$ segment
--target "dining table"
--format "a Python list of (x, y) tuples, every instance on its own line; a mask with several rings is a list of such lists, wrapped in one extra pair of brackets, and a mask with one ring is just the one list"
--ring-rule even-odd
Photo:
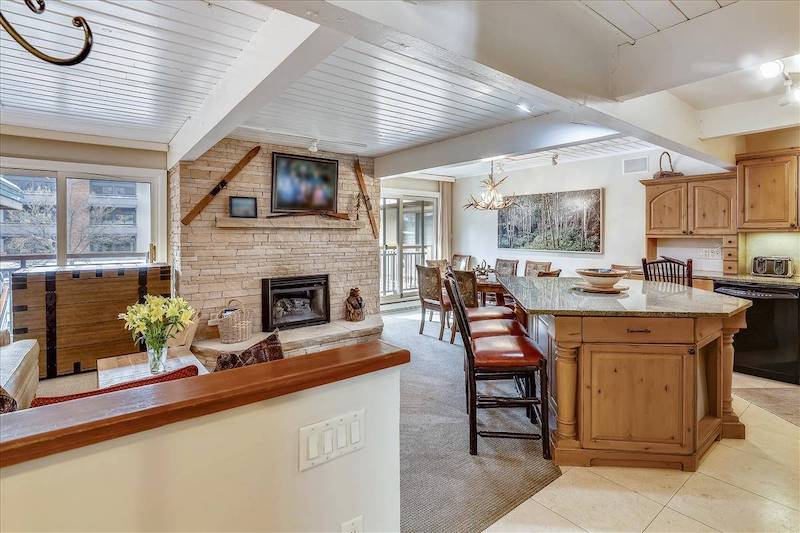
[(486, 298), (487, 293), (494, 293), (497, 305), (505, 305), (505, 297), (504, 299), (505, 289), (503, 286), (498, 280), (495, 273), (491, 272), (483, 276), (476, 274), (477, 285), (476, 288), (481, 298), (481, 305), (486, 307), (487, 303)]

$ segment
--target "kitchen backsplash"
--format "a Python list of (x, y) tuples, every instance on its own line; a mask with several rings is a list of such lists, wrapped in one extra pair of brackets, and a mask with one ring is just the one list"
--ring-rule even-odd
[(683, 260), (690, 258), (693, 260), (693, 269), (707, 271), (722, 271), (723, 267), (722, 252), (722, 241), (720, 238), (698, 239), (684, 239), (676, 238), (674, 239), (660, 239), (658, 245), (658, 255), (670, 257)]
[(795, 271), (800, 267), (800, 233), (776, 233), (756, 233), (740, 234), (740, 239), (744, 238), (745, 259), (748, 272), (754, 256), (787, 256), (791, 258), (795, 265)]
[[(740, 269), (749, 273), (753, 259), (756, 256), (786, 256), (791, 257), (795, 265), (795, 271), (800, 270), (800, 233), (774, 233), (739, 233), (739, 238), (744, 252), (740, 257)], [(689, 258), (693, 259), (693, 266), (694, 270), (713, 271), (722, 271), (723, 267), (722, 256), (722, 240), (717, 238), (701, 239), (660, 239), (658, 246), (658, 255), (672, 257), (682, 260)]]

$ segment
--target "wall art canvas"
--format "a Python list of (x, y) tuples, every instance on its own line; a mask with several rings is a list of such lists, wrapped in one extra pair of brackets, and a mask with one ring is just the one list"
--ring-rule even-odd
[(602, 253), (603, 239), (603, 189), (592, 189), (516, 196), (516, 205), (498, 211), (498, 248), (504, 248), (567, 252)]

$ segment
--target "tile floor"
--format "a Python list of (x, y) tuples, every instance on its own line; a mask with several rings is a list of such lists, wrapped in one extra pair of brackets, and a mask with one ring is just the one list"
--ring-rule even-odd
[[(734, 409), (748, 428), (745, 440), (724, 439), (713, 446), (703, 459), (697, 472), (682, 472), (673, 470), (612, 467), (562, 467), (563, 475), (486, 530), (490, 532), (570, 532), (574, 531), (655, 532), (672, 533), (718, 531), (745, 532), (800, 532), (800, 427), (734, 395)], [(798, 387), (735, 373), (733, 388), (753, 388)]]

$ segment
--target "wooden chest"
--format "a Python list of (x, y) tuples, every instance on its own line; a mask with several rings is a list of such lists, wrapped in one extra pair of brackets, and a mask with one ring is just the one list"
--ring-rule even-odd
[(97, 359), (140, 351), (121, 321), (116, 317), (130, 305), (142, 300), (147, 293), (170, 296), (170, 281), (171, 271), (169, 266), (148, 264), (139, 266), (113, 267), (39, 267), (20, 270), (12, 274), (13, 335), (15, 340), (37, 339), (40, 346), (40, 377), (53, 377), (95, 369)]

